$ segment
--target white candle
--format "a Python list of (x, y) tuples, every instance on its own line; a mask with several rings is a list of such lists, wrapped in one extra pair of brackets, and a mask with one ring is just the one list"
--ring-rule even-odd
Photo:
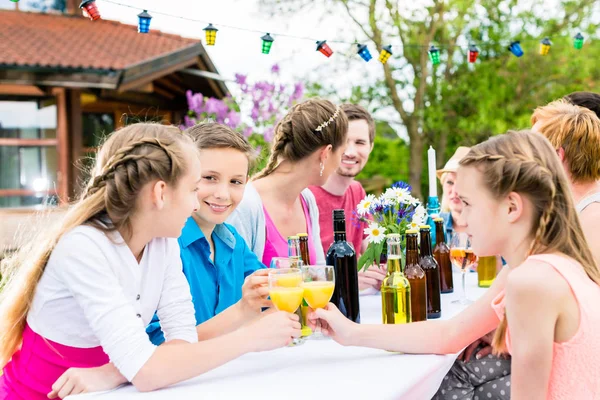
[(429, 185), (429, 197), (437, 197), (437, 193), (436, 170), (436, 155), (435, 151), (431, 145), (428, 150), (428, 163)]

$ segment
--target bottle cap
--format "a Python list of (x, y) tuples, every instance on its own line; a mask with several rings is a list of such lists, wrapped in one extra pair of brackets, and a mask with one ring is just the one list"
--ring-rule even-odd
[(397, 238), (399, 239), (401, 235), (396, 233), (391, 233), (386, 235), (387, 238)]
[(333, 219), (336, 220), (345, 220), (345, 214), (343, 209), (334, 209), (333, 212)]
[(288, 236), (288, 241), (291, 240), (297, 240), (300, 238), (297, 236)]
[(308, 234), (306, 233), (299, 233), (296, 235), (300, 238), (301, 237), (308, 237)]
[(409, 229), (405, 231), (405, 234), (418, 234), (418, 231), (415, 229)]
[(433, 219), (435, 223), (436, 222), (443, 222), (443, 218), (439, 217)]
[(430, 228), (430, 226), (428, 225), (420, 225), (420, 229), (423, 230), (429, 230)]

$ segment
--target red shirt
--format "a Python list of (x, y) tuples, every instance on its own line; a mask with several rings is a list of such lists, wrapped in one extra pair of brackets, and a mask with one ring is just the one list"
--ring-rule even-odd
[(315, 196), (319, 211), (320, 232), (323, 249), (326, 253), (333, 241), (333, 230), (332, 213), (334, 209), (344, 209), (346, 218), (346, 229), (347, 241), (353, 244), (357, 255), (361, 253), (362, 242), (365, 237), (364, 229), (368, 227), (366, 223), (358, 221), (356, 211), (356, 206), (365, 198), (366, 193), (361, 184), (354, 180), (342, 196), (333, 195), (319, 186), (310, 186), (309, 188)]

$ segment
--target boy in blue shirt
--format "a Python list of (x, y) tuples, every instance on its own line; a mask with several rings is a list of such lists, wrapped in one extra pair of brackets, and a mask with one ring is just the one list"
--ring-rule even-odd
[[(187, 221), (178, 240), (184, 273), (189, 281), (194, 306), (199, 340), (206, 340), (232, 331), (260, 316), (262, 307), (273, 306), (268, 297), (268, 279), (265, 267), (234, 228), (224, 222), (242, 199), (254, 150), (244, 137), (224, 125), (213, 123), (203, 123), (187, 129), (184, 133), (191, 137), (199, 150), (202, 174), (197, 190), (199, 208)], [(159, 345), (165, 341), (156, 314), (146, 331), (153, 343)]]

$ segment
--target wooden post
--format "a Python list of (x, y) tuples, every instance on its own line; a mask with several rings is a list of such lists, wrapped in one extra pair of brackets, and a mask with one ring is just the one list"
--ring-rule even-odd
[(68, 117), (68, 106), (66, 88), (54, 88), (52, 92), (56, 99), (57, 109), (57, 138), (58, 168), (57, 175), (58, 185), (57, 190), (60, 204), (66, 204), (69, 202), (70, 186), (70, 149)]
[(68, 125), (68, 135), (70, 139), (70, 153), (69, 162), (71, 167), (71, 171), (69, 185), (69, 197), (74, 198), (78, 197), (82, 178), (81, 164), (83, 153), (82, 113), (81, 102), (81, 89), (67, 89)]

